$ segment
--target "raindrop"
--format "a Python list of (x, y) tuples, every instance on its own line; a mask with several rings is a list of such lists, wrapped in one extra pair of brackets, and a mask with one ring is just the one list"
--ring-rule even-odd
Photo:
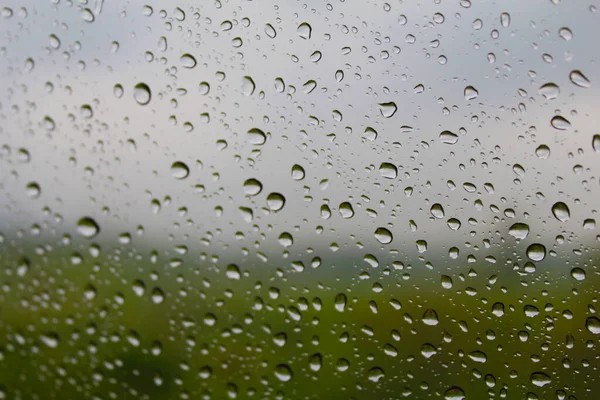
[(395, 114), (397, 110), (397, 105), (393, 102), (388, 102), (384, 103), (379, 103), (378, 105), (382, 116), (386, 118), (390, 118)]
[(305, 175), (305, 171), (303, 167), (297, 164), (295, 164), (294, 166), (293, 164), (291, 171), (291, 175), (293, 179), (299, 181), (304, 179)]
[(551, 120), (551, 126), (558, 130), (566, 130), (570, 129), (571, 125), (569, 121), (563, 117), (558, 115), (554, 116)]
[(560, 87), (553, 83), (547, 83), (543, 85), (542, 85), (539, 90), (539, 94), (541, 95), (548, 100), (556, 99), (559, 96), (560, 92)]
[(267, 197), (267, 202), (268, 208), (272, 211), (278, 211), (282, 209), (284, 207), (285, 203), (285, 198), (282, 194), (273, 192), (275, 193), (270, 193)]
[(586, 327), (589, 332), (596, 335), (600, 335), (600, 320), (596, 317), (588, 317), (586, 320)]
[(466, 86), (464, 90), (464, 95), (465, 99), (469, 101), (472, 100), (476, 99), (478, 97), (479, 93), (473, 86)]
[(254, 145), (262, 145), (266, 142), (267, 138), (267, 137), (263, 131), (257, 128), (251, 128), (247, 133), (249, 142)]
[(346, 307), (347, 302), (347, 298), (345, 294), (341, 293), (337, 294), (339, 295), (336, 295), (334, 303), (336, 310), (340, 312), (344, 312)]
[(532, 384), (539, 387), (542, 387), (551, 383), (552, 379), (546, 374), (542, 372), (536, 372), (531, 374), (530, 379)]
[(266, 34), (269, 38), (275, 38), (277, 34), (275, 28), (270, 24), (266, 24), (264, 30)]
[(460, 387), (454, 386), (445, 391), (444, 395), (444, 399), (447, 400), (461, 400), (465, 399), (465, 392)]
[(510, 26), (510, 16), (508, 13), (504, 12), (501, 15), (501, 23), (502, 27), (506, 27), (505, 28)]
[(250, 96), (254, 93), (255, 89), (255, 84), (253, 80), (250, 76), (245, 76), (243, 77), (242, 86), (242, 91), (245, 96)]
[(435, 326), (439, 323), (439, 319), (437, 314), (435, 310), (431, 309), (427, 309), (424, 313), (422, 317), (422, 322), (426, 325), (431, 326)]
[(440, 219), (444, 218), (445, 214), (444, 210), (441, 204), (437, 203), (436, 203), (432, 205), (430, 209), (430, 212), (435, 218)]
[(298, 36), (299, 36), (304, 39), (307, 40), (311, 38), (312, 31), (312, 27), (308, 23), (304, 22), (298, 26), (297, 31)]
[(151, 91), (148, 85), (144, 83), (141, 82), (134, 86), (134, 98), (138, 104), (142, 105), (146, 105), (150, 102), (151, 98)]
[(575, 280), (580, 281), (585, 280), (586, 276), (586, 274), (584, 270), (580, 268), (576, 267), (571, 270), (571, 275)]
[(571, 30), (570, 29), (566, 27), (563, 27), (559, 29), (559, 36), (563, 39), (567, 41), (571, 40), (573, 38), (573, 34)]
[(354, 211), (352, 205), (348, 202), (344, 202), (339, 205), (339, 212), (342, 218), (347, 219), (352, 218), (354, 215)]
[(383, 244), (387, 244), (391, 243), (393, 239), (393, 235), (392, 234), (388, 229), (381, 227), (380, 227), (375, 230), (374, 235), (377, 240), (381, 243)]
[(585, 88), (589, 88), (591, 85), (590, 81), (587, 78), (581, 71), (577, 70), (573, 70), (572, 72), (571, 70), (569, 77), (571, 81), (571, 82), (580, 87)]
[(516, 239), (522, 240), (526, 238), (528, 236), (529, 232), (529, 227), (527, 224), (521, 223), (514, 223), (509, 229), (509, 230), (508, 234)]
[(244, 192), (247, 196), (254, 196), (259, 194), (262, 190), (262, 183), (256, 179), (252, 178), (246, 180), (243, 184), (243, 188)]
[(546, 145), (541, 145), (536, 148), (535, 153), (538, 158), (543, 160), (548, 159), (551, 153), (550, 148)]
[(190, 69), (194, 68), (197, 64), (195, 57), (188, 53), (182, 55), (180, 59), (181, 63), (184, 68)]
[(529, 259), (533, 261), (543, 261), (546, 255), (546, 248), (542, 244), (536, 243), (532, 244), (527, 248), (526, 253)]
[(600, 134), (595, 134), (592, 139), (592, 148), (593, 148), (595, 152), (600, 153)]
[(31, 182), (26, 185), (26, 193), (28, 197), (32, 199), (36, 199), (40, 197), (41, 193), (41, 189), (38, 183), (35, 182)]
[(282, 382), (287, 382), (291, 380), (293, 376), (292, 369), (291, 371), (290, 367), (285, 364), (280, 364), (275, 367), (275, 371), (274, 372), (276, 377)]
[(396, 166), (390, 163), (385, 162), (380, 164), (379, 171), (381, 176), (388, 179), (394, 179), (397, 177), (398, 171)]
[(178, 162), (174, 162), (171, 166), (171, 170), (172, 176), (176, 178), (177, 179), (183, 179), (187, 178), (190, 172), (189, 167), (184, 163), (180, 161), (176, 161)]
[(565, 222), (569, 220), (570, 218), (570, 211), (568, 207), (565, 203), (561, 202), (556, 202), (552, 207), (552, 212), (555, 218), (561, 222)]
[(98, 225), (95, 220), (90, 217), (83, 217), (78, 221), (77, 226), (77, 232), (84, 237), (89, 239), (93, 238), (98, 235), (100, 231), (100, 227)]
[(459, 138), (456, 134), (450, 131), (447, 130), (440, 133), (439, 137), (442, 143), (447, 144), (456, 144)]

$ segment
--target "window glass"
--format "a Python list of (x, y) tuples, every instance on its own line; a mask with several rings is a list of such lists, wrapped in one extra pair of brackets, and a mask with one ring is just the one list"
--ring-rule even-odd
[(0, 11), (0, 399), (449, 399), (594, 399), (600, 392), (599, 230), (596, 222), (600, 197), (600, 45), (600, 15), (597, 0), (484, 1), (462, 0), (387, 1), (217, 1), (159, 2), (84, 0), (4, 1)]

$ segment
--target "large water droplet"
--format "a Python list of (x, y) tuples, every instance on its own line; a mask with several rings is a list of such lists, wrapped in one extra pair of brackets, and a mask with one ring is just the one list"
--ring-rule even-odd
[(178, 162), (174, 162), (171, 166), (171, 170), (172, 176), (176, 178), (177, 179), (183, 179), (187, 178), (190, 172), (189, 167), (184, 163), (180, 161), (176, 161)]
[(285, 364), (280, 364), (275, 367), (275, 371), (274, 372), (276, 377), (282, 382), (287, 382), (291, 380), (293, 376), (293, 374), (291, 368)]
[(90, 239), (98, 235), (100, 228), (96, 221), (90, 217), (83, 217), (78, 221), (77, 226), (77, 232), (86, 238)]
[(588, 79), (581, 71), (577, 70), (573, 70), (572, 72), (571, 70), (569, 77), (571, 81), (571, 82), (580, 87), (584, 88), (588, 88), (592, 85)]
[(266, 34), (269, 38), (275, 38), (277, 33), (276, 32), (276, 31), (272, 25), (268, 23), (267, 25), (266, 23), (264, 30)]
[(539, 387), (542, 387), (551, 383), (552, 379), (546, 374), (542, 372), (536, 372), (531, 374), (530, 379), (532, 384)]
[(516, 239), (522, 240), (526, 238), (528, 236), (529, 232), (529, 227), (527, 224), (521, 223), (514, 223), (509, 229), (509, 230), (508, 234)]
[(380, 227), (375, 230), (374, 236), (380, 243), (384, 244), (388, 244), (391, 243), (393, 239), (393, 235), (392, 234), (387, 228)]
[(593, 334), (600, 335), (600, 320), (596, 317), (588, 317), (586, 320), (586, 327), (589, 332)]
[(352, 205), (348, 202), (344, 202), (339, 205), (339, 212), (342, 217), (342, 218), (347, 219), (352, 218), (354, 215), (354, 211)]
[(146, 105), (150, 102), (151, 98), (151, 91), (148, 85), (142, 82), (141, 82), (134, 86), (134, 98), (137, 103), (141, 105)]
[(297, 164), (295, 164), (294, 166), (293, 164), (291, 171), (291, 175), (293, 179), (299, 181), (299, 180), (303, 180), (305, 176), (305, 171), (303, 167)]
[(439, 137), (442, 143), (447, 144), (456, 144), (459, 138), (456, 134), (450, 131), (447, 130), (440, 133)]
[(397, 109), (397, 105), (393, 102), (388, 102), (384, 103), (379, 103), (378, 105), (382, 116), (386, 118), (390, 118), (396, 113)]
[(546, 248), (542, 244), (536, 243), (532, 244), (527, 248), (526, 253), (529, 259), (533, 261), (543, 261), (546, 255)]
[(552, 212), (555, 218), (561, 222), (565, 222), (569, 220), (570, 216), (570, 211), (567, 205), (563, 202), (556, 202), (552, 207)]
[(285, 198), (282, 194), (273, 192), (275, 193), (270, 193), (267, 197), (267, 202), (268, 208), (272, 211), (278, 211), (282, 209), (284, 207), (285, 203)]
[(538, 93), (548, 100), (556, 99), (559, 95), (560, 94), (560, 90), (559, 86), (553, 83), (547, 83), (543, 85), (540, 88)]
[(436, 203), (432, 205), (430, 209), (430, 212), (435, 218), (440, 219), (444, 218), (445, 214), (444, 210), (441, 204), (437, 203)]
[(466, 86), (464, 90), (464, 95), (465, 99), (469, 101), (472, 100), (476, 99), (478, 97), (479, 93), (473, 86)]
[(444, 395), (444, 399), (447, 400), (461, 400), (465, 399), (465, 394), (464, 390), (459, 387), (455, 386), (453, 386), (445, 391)]
[(266, 142), (267, 138), (267, 137), (263, 131), (257, 128), (252, 128), (247, 132), (248, 136), (248, 140), (251, 144), (256, 145), (262, 145)]
[(380, 164), (379, 171), (381, 176), (388, 179), (394, 179), (397, 177), (398, 171), (396, 166), (390, 163), (385, 162)]
[(558, 130), (566, 130), (570, 129), (571, 125), (569, 121), (565, 118), (559, 115), (556, 116), (554, 116), (551, 120), (551, 126)]
[(600, 153), (600, 134), (595, 134), (592, 139), (592, 148), (593, 148), (595, 152)]
[(256, 179), (252, 178), (250, 178), (245, 181), (243, 185), (243, 189), (245, 194), (249, 196), (254, 196), (259, 194), (262, 190), (262, 183)]
[(245, 96), (250, 96), (254, 93), (255, 89), (255, 84), (253, 80), (250, 76), (244, 76), (242, 82), (242, 91)]
[(312, 32), (312, 27), (308, 23), (304, 22), (298, 26), (297, 31), (298, 36), (302, 38), (307, 40), (311, 38)]
[(345, 294), (341, 293), (340, 293), (336, 295), (334, 303), (336, 310), (340, 312), (344, 312), (347, 302), (347, 298)]
[(180, 61), (183, 67), (189, 69), (194, 68), (197, 64), (195, 57), (188, 53), (181, 55)]

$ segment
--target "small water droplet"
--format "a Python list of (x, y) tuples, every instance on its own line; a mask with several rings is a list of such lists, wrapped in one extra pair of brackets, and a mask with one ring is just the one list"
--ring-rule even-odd
[(600, 320), (596, 317), (588, 317), (586, 320), (586, 327), (589, 332), (596, 335), (600, 335)]
[(285, 203), (285, 198), (282, 194), (273, 192), (275, 193), (270, 193), (267, 197), (267, 204), (268, 208), (272, 211), (279, 211), (284, 207)]
[(548, 100), (556, 99), (559, 96), (560, 92), (560, 87), (553, 83), (547, 83), (543, 85), (542, 85), (539, 90), (539, 94), (541, 95)]
[(472, 100), (476, 99), (478, 97), (479, 93), (473, 86), (466, 86), (464, 90), (464, 95), (465, 99), (469, 101)]
[(262, 145), (266, 142), (267, 138), (266, 134), (261, 130), (257, 128), (251, 128), (247, 133), (249, 142), (254, 145)]
[(252, 178), (246, 180), (243, 184), (243, 188), (244, 192), (247, 196), (255, 196), (259, 194), (262, 190), (262, 183), (256, 179)]
[(542, 387), (551, 383), (552, 379), (546, 374), (542, 372), (535, 372), (531, 374), (530, 379), (532, 384), (539, 387)]
[(275, 371), (274, 372), (276, 377), (282, 382), (286, 382), (290, 381), (293, 377), (293, 374), (291, 368), (285, 364), (280, 364), (275, 367)]
[(385, 162), (380, 164), (379, 171), (381, 176), (388, 179), (394, 179), (397, 177), (398, 171), (397, 167), (394, 165), (390, 163)]
[(41, 189), (38, 183), (35, 182), (31, 182), (26, 185), (26, 193), (28, 197), (32, 199), (36, 199), (40, 197), (41, 193)]
[(187, 53), (185, 54), (184, 54), (180, 57), (180, 61), (183, 67), (189, 69), (190, 69), (194, 68), (197, 64), (195, 57), (188, 53)]
[(339, 205), (339, 212), (342, 218), (347, 219), (352, 218), (354, 215), (354, 211), (352, 205), (348, 202), (344, 202)]
[(291, 171), (291, 175), (293, 179), (299, 181), (304, 179), (305, 175), (305, 171), (303, 167), (297, 164), (295, 164), (294, 166), (293, 164)]
[(242, 93), (246, 96), (251, 96), (254, 92), (256, 87), (254, 82), (252, 78), (249, 76), (245, 76), (243, 77), (242, 86)]
[(529, 227), (527, 224), (521, 223), (514, 223), (509, 229), (509, 230), (508, 234), (516, 239), (522, 240), (526, 238), (528, 236), (529, 232)]
[(442, 143), (447, 144), (454, 144), (458, 142), (459, 136), (454, 133), (450, 131), (447, 130), (440, 133), (439, 137)]
[(387, 244), (391, 243), (393, 239), (393, 235), (392, 234), (387, 228), (380, 227), (375, 230), (374, 235), (377, 240), (381, 243), (383, 244)]
[(308, 23), (304, 22), (298, 26), (297, 31), (298, 36), (306, 40), (310, 39), (312, 34), (312, 27)]
[(571, 40), (573, 38), (573, 34), (571, 30), (570, 29), (566, 27), (563, 27), (559, 29), (559, 36), (563, 39), (567, 41)]
[(266, 34), (269, 38), (275, 38), (277, 34), (275, 29), (270, 23), (266, 24), (264, 30)]

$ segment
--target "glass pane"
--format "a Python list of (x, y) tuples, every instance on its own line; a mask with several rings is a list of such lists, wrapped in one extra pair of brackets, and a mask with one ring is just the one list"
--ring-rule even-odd
[(195, 1), (186, 3), (88, 0), (6, 1), (0, 8), (0, 351), (0, 399), (399, 399), (592, 399), (600, 393), (598, 271), (600, 233), (596, 224), (600, 195), (600, 68), (600, 19), (596, 1), (342, 1)]

